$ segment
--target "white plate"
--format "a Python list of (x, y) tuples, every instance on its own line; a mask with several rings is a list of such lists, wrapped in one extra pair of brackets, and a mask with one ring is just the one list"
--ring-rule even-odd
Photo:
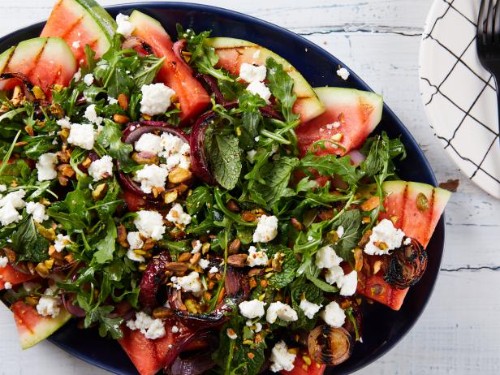
[(443, 144), (445, 149), (466, 176), (487, 192), (495, 197), (500, 199), (500, 150), (496, 92), (494, 78), (481, 66), (477, 57), (475, 37), (479, 0), (435, 0), (427, 19), (420, 52), (420, 92), (430, 124)]

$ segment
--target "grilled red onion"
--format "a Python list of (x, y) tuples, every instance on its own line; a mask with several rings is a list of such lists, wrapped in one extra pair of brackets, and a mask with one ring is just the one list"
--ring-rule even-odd
[(86, 316), (86, 312), (81, 308), (79, 306), (75, 306), (73, 302), (74, 300), (74, 295), (72, 294), (67, 294), (65, 293), (61, 296), (63, 304), (66, 310), (71, 314), (76, 317), (81, 318)]
[(139, 295), (139, 301), (145, 309), (152, 309), (158, 305), (157, 296), (160, 286), (163, 280), (166, 269), (166, 264), (171, 261), (170, 253), (163, 251), (149, 262), (140, 282), (139, 286), (140, 290)]

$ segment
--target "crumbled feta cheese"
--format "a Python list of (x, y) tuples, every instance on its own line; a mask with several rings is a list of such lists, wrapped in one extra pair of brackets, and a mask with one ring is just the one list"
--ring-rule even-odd
[(304, 315), (310, 319), (313, 319), (315, 314), (321, 309), (322, 305), (320, 304), (316, 304), (309, 301), (305, 298), (303, 298), (300, 303), (299, 306), (302, 311), (303, 311)]
[(248, 266), (253, 267), (259, 266), (263, 266), (267, 265), (268, 261), (268, 257), (266, 251), (263, 249), (259, 251), (253, 246), (250, 246), (248, 250), (249, 255), (248, 253), (247, 262)]
[(343, 271), (342, 267), (338, 266), (333, 266), (327, 269), (326, 273), (325, 274), (325, 279), (329, 284), (333, 285), (334, 283), (338, 283), (344, 275), (344, 271)]
[(266, 243), (271, 241), (277, 236), (278, 232), (278, 220), (276, 216), (269, 216), (263, 215), (259, 218), (257, 226), (253, 234), (253, 242), (257, 243), (258, 242)]
[(111, 105), (117, 104), (118, 102), (119, 101), (115, 98), (110, 96), (108, 96), (108, 103)]
[(206, 259), (200, 259), (198, 263), (201, 268), (204, 269), (208, 268), (210, 264), (210, 261)]
[(92, 150), (93, 146), (94, 148), (95, 137), (93, 125), (89, 124), (72, 124), (71, 127), (69, 136), (67, 140), (69, 143), (87, 150)]
[(266, 321), (271, 324), (275, 322), (278, 318), (282, 320), (287, 322), (294, 321), (298, 320), (298, 316), (296, 311), (290, 306), (279, 301), (270, 304), (267, 310), (266, 315)]
[(0, 207), (1, 207), (8, 203), (11, 203), (14, 208), (17, 209), (23, 208), (26, 206), (26, 202), (23, 199), (27, 193), (22, 189), (16, 191), (9, 193), (4, 197), (0, 199)]
[(166, 159), (166, 167), (170, 172), (173, 168), (178, 167), (188, 170), (190, 169), (191, 162), (190, 161), (190, 154), (191, 152), (189, 144), (180, 138), (174, 135), (164, 132), (161, 136), (161, 143), (163, 150), (158, 155)]
[(162, 215), (155, 211), (140, 210), (142, 211), (137, 212), (137, 216), (134, 221), (134, 224), (141, 234), (143, 236), (147, 238), (151, 238), (154, 240), (160, 240), (165, 232), (166, 229), (164, 225)]
[(166, 332), (163, 321), (160, 319), (154, 319), (145, 313), (143, 312), (137, 312), (135, 319), (128, 320), (126, 324), (129, 329), (134, 330), (138, 330), (147, 338), (153, 340), (166, 336)]
[(133, 231), (127, 233), (127, 240), (130, 249), (140, 249), (144, 246), (144, 242), (141, 237), (140, 232)]
[(392, 250), (400, 247), (404, 238), (405, 234), (402, 230), (395, 228), (391, 220), (383, 219), (372, 229), (372, 234), (370, 235), (369, 240), (364, 249), (364, 253), (371, 255), (381, 255), (388, 254)]
[(202, 245), (201, 241), (197, 240), (192, 243), (192, 248), (193, 248), (191, 252), (193, 254), (199, 253), (202, 247)]
[(239, 77), (243, 80), (249, 83), (254, 82), (261, 82), (265, 80), (267, 71), (266, 66), (263, 65), (257, 66), (247, 63), (243, 63), (240, 67)]
[(7, 281), (7, 282), (4, 283), (4, 288), (5, 290), (9, 290), (12, 289), (12, 285), (13, 287), (12, 283), (11, 283)]
[(191, 217), (189, 214), (185, 213), (182, 206), (178, 203), (177, 203), (172, 206), (166, 217), (167, 220), (173, 223), (183, 225), (188, 225), (191, 221)]
[(175, 95), (175, 91), (170, 88), (162, 83), (155, 83), (157, 84), (144, 85), (141, 89), (142, 94), (141, 105), (141, 113), (152, 116), (155, 115), (165, 113), (170, 106), (172, 97)]
[(233, 329), (229, 328), (226, 331), (227, 336), (232, 340), (234, 340), (238, 337), (236, 333)]
[(71, 127), (71, 123), (68, 117), (64, 117), (64, 118), (57, 120), (56, 123), (58, 125), (63, 129), (70, 129)]
[(252, 165), (255, 161), (255, 157), (257, 153), (257, 151), (252, 149), (253, 150), (247, 151), (247, 159)]
[(57, 163), (57, 157), (55, 153), (45, 153), (40, 156), (38, 161), (36, 164), (37, 175), (38, 181), (42, 181), (51, 180), (57, 177), (57, 171), (55, 167)]
[(254, 94), (260, 96), (268, 105), (270, 102), (271, 92), (269, 89), (263, 82), (253, 81), (247, 86), (246, 90)]
[(135, 262), (145, 262), (145, 260), (144, 256), (138, 254), (134, 251), (135, 250), (131, 248), (127, 250), (127, 258)]
[(150, 194), (153, 188), (164, 188), (168, 174), (167, 170), (157, 165), (154, 164), (144, 165), (144, 167), (135, 173), (133, 180), (141, 183), (141, 190), (145, 193)]
[(121, 13), (119, 13), (116, 17), (116, 22), (117, 26), (116, 33), (122, 35), (127, 38), (128, 37), (130, 37), (133, 32), (135, 28), (135, 27), (129, 20), (129, 16)]
[(347, 70), (346, 68), (342, 67), (343, 68), (339, 68), (336, 72), (338, 76), (344, 80), (347, 80), (349, 78), (350, 74)]
[(70, 237), (67, 235), (58, 234), (54, 242), (54, 247), (57, 252), (61, 252), (65, 247), (71, 243)]
[(2, 226), (6, 226), (15, 222), (19, 222), (22, 218), (22, 217), (10, 201), (6, 203), (0, 209), (0, 222)]
[(0, 255), (0, 268), (5, 268), (7, 266), (8, 262), (8, 258), (6, 257), (1, 257)]
[(109, 155), (105, 155), (100, 159), (93, 161), (90, 165), (88, 169), (88, 174), (92, 177), (94, 181), (98, 181), (102, 179), (110, 177), (112, 175), (113, 163), (112, 159)]
[(260, 318), (265, 315), (264, 307), (266, 303), (257, 299), (252, 300), (244, 301), (239, 304), (239, 308), (240, 314), (244, 317), (248, 319)]
[(186, 276), (182, 277), (178, 277), (176, 283), (184, 292), (190, 292), (194, 294), (194, 295), (198, 295), (203, 291), (203, 287), (200, 280), (198, 272), (192, 271), (194, 272), (192, 272)]
[(7, 186), (4, 184), (0, 184), (0, 192), (5, 192), (7, 190)]
[(211, 273), (217, 273), (219, 271), (217, 267), (216, 266), (212, 266), (208, 272)]
[(45, 295), (39, 299), (36, 309), (39, 315), (44, 316), (49, 316), (53, 318), (57, 317), (59, 315), (60, 311), (61, 300), (56, 297)]
[(48, 220), (48, 215), (46, 215), (46, 209), (44, 205), (40, 203), (36, 202), (28, 202), (26, 206), (26, 210), (29, 215), (32, 215), (33, 220), (38, 223), (40, 223), (46, 220)]
[(97, 115), (96, 109), (96, 105), (94, 104), (90, 104), (86, 109), (84, 115), (84, 117), (92, 123), (99, 125), (103, 122), (103, 118)]
[(179, 332), (179, 328), (175, 325), (171, 328), (172, 333), (177, 333)]
[(74, 74), (73, 79), (76, 83), (77, 82), (81, 80), (81, 75), (82, 73), (80, 67), (77, 72)]
[(271, 371), (275, 372), (279, 372), (283, 370), (288, 371), (292, 371), (294, 367), (294, 362), (297, 355), (289, 352), (287, 346), (284, 341), (280, 341), (273, 347), (270, 358), (271, 363), (270, 367)]
[(330, 268), (334, 266), (338, 266), (343, 260), (342, 258), (337, 255), (334, 249), (330, 246), (324, 246), (318, 250), (315, 256), (315, 263), (318, 268)]
[(345, 322), (346, 316), (344, 311), (337, 302), (333, 301), (334, 302), (330, 302), (320, 314), (321, 318), (329, 325), (332, 327), (341, 327)]
[(357, 284), (357, 272), (355, 271), (351, 271), (350, 273), (346, 275), (341, 277), (337, 282), (337, 284), (340, 288), (340, 295), (345, 296), (352, 296), (356, 292)]
[(84, 83), (88, 86), (92, 85), (94, 81), (94, 77), (91, 73), (87, 73), (83, 78)]
[(411, 238), (410, 237), (406, 237), (403, 242), (403, 245), (407, 246), (411, 244), (412, 242)]
[(157, 155), (161, 151), (164, 149), (161, 143), (162, 138), (160, 136), (150, 133), (144, 133), (135, 143), (135, 150), (138, 152), (146, 152)]

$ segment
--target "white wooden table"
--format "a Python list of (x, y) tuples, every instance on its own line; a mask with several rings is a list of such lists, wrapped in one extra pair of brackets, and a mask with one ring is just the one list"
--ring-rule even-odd
[[(500, 374), (500, 292), (500, 202), (483, 192), (464, 177), (446, 155), (427, 124), (418, 92), (418, 57), (420, 38), (432, 0), (310, 0), (301, 2), (282, 0), (205, 0), (196, 2), (225, 7), (258, 17), (287, 28), (312, 40), (338, 57), (361, 76), (374, 90), (383, 93), (385, 100), (415, 136), (431, 163), (439, 181), (460, 178), (459, 191), (453, 195), (446, 212), (446, 246), (440, 274), (433, 296), (420, 320), (397, 347), (358, 374)], [(53, 375), (88, 374), (104, 374), (103, 371), (71, 357), (49, 343), (42, 343), (26, 352), (20, 351), (11, 314), (0, 304), (0, 375), (49, 373)], [(55, 0), (1, 0), (0, 5), (0, 36), (32, 23), (46, 19)], [(127, 0), (101, 0), (102, 5), (118, 4)]]

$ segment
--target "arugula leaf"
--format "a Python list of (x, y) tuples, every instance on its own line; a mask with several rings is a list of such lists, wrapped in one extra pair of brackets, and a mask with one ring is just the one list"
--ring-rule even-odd
[(331, 155), (317, 156), (310, 153), (300, 160), (300, 167), (307, 173), (311, 168), (324, 176), (330, 176), (337, 175), (342, 178), (349, 186), (356, 185), (362, 176), (355, 167), (351, 164), (349, 156), (340, 157), (340, 158), (335, 155)]
[(136, 71), (134, 77), (135, 84), (137, 87), (141, 87), (145, 85), (151, 84), (154, 80), (158, 72), (163, 65), (165, 58), (158, 58), (153, 55), (148, 55), (142, 59), (140, 67)]
[(119, 125), (108, 119), (105, 119), (103, 127), (97, 138), (97, 143), (106, 150), (111, 157), (118, 160), (121, 164), (122, 170), (127, 171), (126, 166), (135, 165), (129, 156), (133, 152), (133, 147), (131, 144), (127, 144), (121, 141), (122, 132)]
[(282, 65), (278, 63), (272, 58), (268, 58), (266, 62), (267, 71), (267, 75), (266, 77), (269, 82), (269, 88), (274, 97), (278, 100), (278, 104), (280, 111), (283, 115), (287, 123), (298, 123), (299, 119), (298, 115), (293, 113), (293, 106), (296, 100), (296, 94), (293, 92), (294, 82), (288, 73), (284, 70)]
[(18, 256), (16, 261), (28, 261), (38, 263), (43, 261), (49, 258), (48, 254), (49, 242), (37, 232), (35, 224), (31, 216), (27, 216), (18, 224), (17, 229), (12, 236), (12, 247)]
[(94, 260), (99, 264), (103, 264), (108, 262), (113, 259), (113, 255), (116, 249), (117, 228), (111, 216), (109, 216), (106, 225), (106, 236), (95, 245), (97, 250), (94, 255)]
[(186, 202), (186, 207), (187, 211), (191, 216), (199, 213), (203, 207), (210, 207), (213, 203), (213, 194), (210, 188), (206, 186), (199, 186), (193, 190), (191, 194), (187, 197)]
[(242, 168), (242, 164), (240, 156), (240, 150), (238, 144), (238, 139), (235, 135), (228, 132), (223, 133), (215, 130), (211, 125), (206, 131), (205, 138), (205, 147), (210, 167), (214, 177), (219, 184), (226, 189), (231, 190), (237, 185)]

